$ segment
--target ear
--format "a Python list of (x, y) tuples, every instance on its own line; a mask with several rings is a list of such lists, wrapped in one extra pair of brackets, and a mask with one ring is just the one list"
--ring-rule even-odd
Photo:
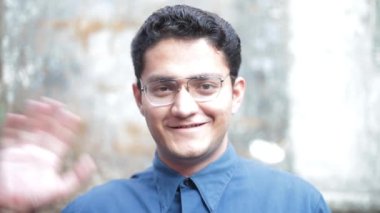
[(232, 106), (232, 113), (235, 114), (239, 109), (242, 102), (243, 101), (246, 87), (246, 83), (245, 79), (241, 77), (237, 77), (235, 80), (232, 90), (233, 95)]
[(139, 108), (141, 114), (144, 116), (144, 109), (142, 103), (142, 93), (137, 84), (138, 83), (134, 83), (132, 86), (134, 96), (135, 100), (136, 103), (138, 108)]

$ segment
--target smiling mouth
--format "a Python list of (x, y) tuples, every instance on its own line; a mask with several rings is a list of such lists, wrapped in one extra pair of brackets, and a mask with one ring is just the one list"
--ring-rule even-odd
[(205, 124), (206, 123), (197, 123), (199, 124), (195, 124), (185, 125), (174, 126), (171, 128), (178, 129), (182, 129), (193, 128), (201, 126)]

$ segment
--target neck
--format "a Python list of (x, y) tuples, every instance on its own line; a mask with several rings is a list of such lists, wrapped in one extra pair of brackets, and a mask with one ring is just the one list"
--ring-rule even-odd
[(185, 177), (189, 177), (198, 172), (209, 165), (211, 163), (215, 161), (221, 157), (224, 153), (226, 150), (228, 145), (228, 141), (224, 140), (216, 149), (204, 154), (203, 156), (199, 156), (194, 158), (184, 158), (168, 159), (164, 158), (159, 154), (160, 159), (168, 166), (180, 174)]

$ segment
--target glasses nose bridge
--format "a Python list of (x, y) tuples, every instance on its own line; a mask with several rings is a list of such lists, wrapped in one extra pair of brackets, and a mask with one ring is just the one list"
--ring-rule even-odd
[[(182, 109), (183, 107), (187, 108), (193, 104), (190, 103), (195, 103), (197, 102), (195, 96), (194, 98), (194, 94), (191, 93), (191, 89), (188, 85), (188, 81), (186, 82), (185, 82), (178, 84), (178, 86), (176, 94), (172, 97), (172, 101), (171, 104), (173, 104), (176, 106), (181, 108)], [(185, 91), (181, 91), (184, 89), (185, 89)]]
[(173, 102), (175, 98), (176, 99), (178, 94), (180, 93), (183, 88), (185, 89), (188, 94), (192, 97), (193, 96), (190, 91), (189, 82), (189, 80), (187, 80), (187, 81), (183, 83), (177, 82), (177, 87), (175, 96), (173, 98)]
[(188, 79), (188, 80), (182, 83), (177, 81), (177, 83), (176, 81), (177, 85), (176, 94), (177, 94), (183, 89), (181, 88), (185, 88), (185, 89), (189, 94), (190, 92), (189, 81), (192, 79)]

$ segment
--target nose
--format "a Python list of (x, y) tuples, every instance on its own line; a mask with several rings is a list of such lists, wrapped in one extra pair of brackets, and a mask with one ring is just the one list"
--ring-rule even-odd
[(175, 99), (171, 107), (171, 111), (174, 116), (179, 117), (186, 117), (190, 116), (195, 113), (196, 113), (199, 107), (197, 102), (194, 99), (189, 92), (186, 87), (181, 89), (180, 89), (176, 95)]

